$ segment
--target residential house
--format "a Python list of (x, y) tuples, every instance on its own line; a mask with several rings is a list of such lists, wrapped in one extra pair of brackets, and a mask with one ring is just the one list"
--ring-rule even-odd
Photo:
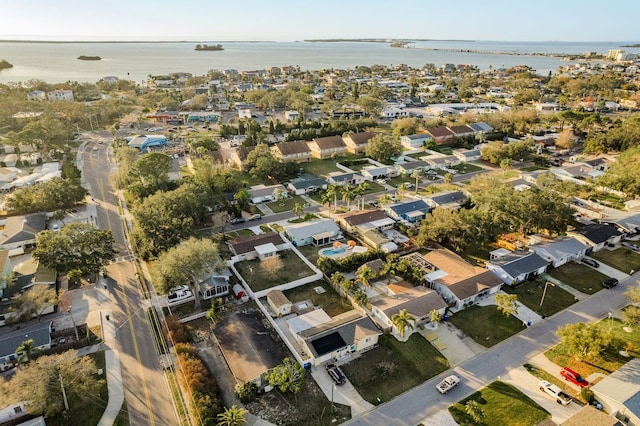
[(400, 140), (402, 147), (408, 150), (417, 150), (423, 148), (426, 142), (434, 139), (429, 133), (422, 133), (420, 134), (416, 134), (401, 136)]
[(34, 101), (45, 101), (46, 99), (46, 93), (43, 91), (38, 90), (34, 90), (27, 93), (26, 98), (27, 96), (27, 100)]
[(535, 253), (522, 251), (505, 253), (501, 251), (499, 256), (494, 256), (495, 250), (492, 254), (492, 259), (486, 265), (487, 269), (491, 271), (507, 285), (513, 285), (518, 284), (526, 280), (539, 275), (546, 271), (548, 266), (548, 262)]
[(255, 149), (255, 147), (248, 147), (240, 146), (230, 151), (226, 154), (227, 156), (227, 160), (230, 164), (234, 165), (240, 169), (240, 170), (244, 170), (246, 160), (249, 153)]
[(413, 327), (405, 330), (404, 339), (408, 339), (413, 332), (418, 332), (420, 326), (430, 321), (430, 315), (432, 311), (437, 311), (444, 315), (447, 305), (440, 295), (436, 292), (423, 286), (415, 287), (405, 281), (401, 281), (388, 286), (389, 295), (381, 298), (372, 302), (371, 310), (373, 317), (380, 326), (386, 331), (390, 331), (396, 338), (400, 338), (400, 333), (396, 326), (392, 322), (393, 315), (397, 314), (406, 309), (409, 314), (415, 318), (412, 322)]
[(387, 216), (384, 211), (377, 209), (371, 209), (373, 210), (358, 211), (354, 211), (343, 214), (337, 220), (341, 227), (350, 233), (358, 232), (361, 229), (367, 230), (372, 228), (380, 232), (393, 228), (395, 221)]
[(135, 135), (137, 136), (129, 137), (125, 138), (128, 147), (138, 149), (142, 152), (146, 152), (150, 148), (165, 146), (167, 145), (167, 140), (165, 136), (161, 135)]
[(640, 231), (640, 214), (634, 214), (623, 218), (615, 219), (604, 219), (600, 222), (611, 224), (617, 227), (619, 231), (627, 234), (630, 233), (635, 233)]
[(19, 158), (18, 154), (12, 153), (8, 154), (0, 155), (0, 162), (5, 164), (7, 167), (11, 167), (13, 168), (16, 164)]
[(451, 126), (447, 128), (454, 134), (454, 137), (458, 138), (463, 137), (470, 136), (474, 135), (474, 130), (470, 127), (466, 125), (461, 125), (457, 126)]
[(586, 165), (576, 165), (569, 163), (564, 163), (562, 167), (552, 167), (551, 172), (562, 180), (568, 180), (576, 183), (582, 185), (586, 183), (589, 178), (594, 179), (601, 176), (605, 173)]
[(281, 184), (266, 186), (261, 184), (252, 187), (248, 190), (250, 198), (249, 200), (252, 204), (256, 204), (275, 201), (283, 198), (287, 198), (288, 194), (285, 187)]
[(72, 101), (74, 100), (74, 96), (72, 91), (70, 90), (66, 90), (58, 89), (60, 90), (55, 90), (47, 93), (47, 97), (49, 101)]
[(249, 260), (257, 258), (262, 259), (275, 255), (279, 251), (285, 250), (289, 247), (289, 243), (282, 238), (277, 232), (268, 232), (266, 233), (249, 236), (242, 236), (235, 239), (228, 243), (231, 251), (234, 256), (232, 260), (236, 261)]
[(293, 305), (291, 301), (287, 298), (281, 290), (272, 290), (266, 295), (267, 303), (271, 309), (274, 314), (279, 317), (291, 314)]
[(347, 147), (347, 151), (351, 153), (356, 154), (364, 153), (368, 144), (369, 140), (376, 134), (372, 132), (360, 132), (358, 133), (351, 133), (346, 136), (343, 139)]
[(384, 211), (390, 217), (398, 221), (405, 221), (411, 223), (415, 223), (420, 221), (432, 210), (424, 200), (415, 200), (411, 201), (401, 202), (385, 206)]
[(271, 149), (273, 156), (283, 162), (306, 162), (310, 160), (311, 156), (311, 150), (306, 141), (290, 141), (288, 142), (283, 142), (273, 145)]
[(636, 426), (640, 425), (640, 359), (635, 358), (631, 358), (631, 360), (618, 369), (595, 384), (590, 387), (593, 392), (596, 400), (602, 404), (604, 410), (610, 413), (614, 417), (622, 421), (623, 424)]
[(313, 194), (322, 189), (326, 190), (328, 186), (328, 182), (326, 180), (307, 173), (305, 173), (299, 177), (292, 179), (288, 182), (286, 186), (288, 191), (293, 195), (300, 195), (309, 193)]
[(228, 275), (210, 275), (198, 284), (198, 290), (203, 300), (207, 300), (223, 296), (229, 294), (230, 287)]
[(476, 161), (481, 159), (481, 153), (480, 149), (457, 149), (453, 151), (453, 155), (457, 158), (462, 162)]
[(46, 426), (44, 419), (44, 417), (40, 416), (31, 420), (26, 420), (34, 417), (29, 414), (26, 407), (25, 408), (26, 402), (20, 401), (22, 402), (15, 402), (0, 408), (0, 425), (5, 426)]
[(384, 179), (390, 177), (394, 177), (398, 175), (398, 172), (396, 168), (392, 166), (379, 166), (369, 165), (371, 166), (366, 166), (361, 169), (360, 172), (363, 177), (368, 180)]
[(568, 232), (567, 235), (571, 236), (590, 247), (589, 252), (596, 252), (604, 248), (606, 244), (612, 244), (619, 243), (623, 235), (615, 226), (608, 224), (593, 223), (585, 226), (578, 230)]
[(424, 277), (431, 284), (431, 288), (437, 291), (453, 310), (460, 310), (469, 305), (475, 303), (478, 299), (498, 292), (502, 284), (501, 280), (488, 270), (468, 263), (458, 255), (446, 249), (436, 249), (424, 255), (424, 259), (430, 264), (437, 269)]
[(358, 185), (364, 182), (365, 180), (363, 176), (357, 173), (335, 172), (331, 172), (327, 177), (327, 181), (331, 184), (336, 184), (341, 186), (348, 185)]
[(332, 219), (319, 219), (317, 220), (292, 224), (288, 223), (283, 226), (286, 237), (296, 246), (304, 246), (312, 244), (318, 247), (324, 246), (344, 238), (337, 224)]
[(9, 250), (4, 249), (0, 251), (0, 277), (4, 279), (0, 279), (0, 298), (2, 298), (4, 290), (8, 284), (4, 278), (8, 277), (13, 270), (9, 255)]
[(312, 157), (322, 159), (331, 158), (335, 156), (343, 156), (347, 151), (347, 147), (341, 136), (328, 136), (330, 137), (315, 138), (310, 142), (308, 143)]
[(551, 264), (555, 268), (563, 265), (571, 261), (576, 261), (583, 258), (587, 253), (589, 246), (572, 237), (560, 237), (553, 240), (543, 237), (534, 236), (530, 238), (532, 243), (529, 247), (529, 249)]
[(361, 314), (356, 309), (339, 315), (327, 322), (304, 330), (296, 336), (303, 349), (304, 354), (310, 356), (311, 364), (317, 366), (328, 361), (339, 361), (349, 357), (356, 353), (362, 353), (377, 346), (379, 336), (383, 334), (376, 326), (370, 318)]
[(6, 219), (5, 226), (0, 235), (0, 247), (9, 250), (20, 248), (27, 248), (35, 245), (36, 238), (36, 234), (46, 229), (46, 213), (35, 213), (23, 216), (14, 216)]
[(427, 132), (432, 136), (434, 141), (440, 144), (445, 143), (454, 139), (455, 137), (454, 133), (450, 131), (447, 127), (439, 126), (441, 127), (436, 127), (427, 129)]
[(429, 165), (425, 161), (419, 160), (415, 160), (413, 161), (409, 161), (395, 164), (396, 168), (400, 174), (410, 175), (416, 170), (423, 171), (429, 168)]
[(428, 197), (423, 197), (424, 200), (430, 207), (435, 208), (439, 207), (440, 208), (458, 209), (468, 202), (468, 197), (463, 193), (459, 191), (448, 191), (444, 192), (441, 192)]
[(22, 352), (16, 352), (16, 350), (25, 340), (34, 340), (34, 350), (45, 350), (51, 348), (51, 323), (46, 324), (42, 323), (32, 328), (22, 329), (8, 334), (0, 338), (0, 371), (4, 371), (12, 367), (21, 360), (24, 355)]
[(494, 131), (493, 127), (484, 122), (478, 122), (476, 123), (472, 123), (468, 125), (469, 127), (473, 129), (476, 134), (483, 135), (491, 133)]
[(428, 167), (443, 170), (447, 170), (449, 167), (460, 164), (460, 158), (454, 155), (432, 155), (428, 156), (422, 157), (426, 163)]
[(606, 413), (603, 411), (598, 409), (592, 405), (585, 405), (574, 414), (560, 424), (560, 426), (624, 426), (624, 424), (615, 417)]
[(298, 120), (299, 116), (300, 116), (298, 112), (293, 110), (289, 110), (284, 112), (284, 116), (286, 121), (294, 121)]

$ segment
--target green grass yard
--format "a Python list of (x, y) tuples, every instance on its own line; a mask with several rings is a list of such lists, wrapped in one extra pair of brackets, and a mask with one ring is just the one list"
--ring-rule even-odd
[(295, 205), (295, 204), (299, 204), (303, 206), (308, 203), (302, 197), (298, 196), (293, 196), (281, 200), (272, 202), (266, 205), (275, 213), (279, 213), (283, 212), (292, 211)]
[(604, 249), (590, 255), (593, 258), (625, 273), (628, 273), (632, 270), (636, 271), (640, 269), (640, 255), (626, 248), (623, 247), (613, 250)]
[(490, 347), (508, 338), (524, 329), (525, 327), (520, 320), (512, 316), (506, 316), (502, 313), (498, 311), (496, 306), (480, 306), (474, 305), (452, 315), (449, 320), (452, 324), (464, 332), (476, 342), (486, 347)]
[(420, 334), (414, 333), (404, 344), (390, 335), (380, 336), (379, 346), (363, 354), (359, 357), (341, 367), (349, 379), (364, 399), (375, 405), (386, 402), (448, 369), (449, 365), (446, 359), (430, 344)]
[(479, 391), (449, 407), (449, 411), (458, 424), (476, 424), (465, 411), (465, 404), (471, 400), (477, 401), (484, 412), (485, 418), (481, 425), (532, 426), (551, 418), (551, 414), (544, 409), (534, 401), (516, 388), (501, 381), (495, 381)]
[[(292, 303), (311, 300), (314, 306), (319, 306), (331, 317), (335, 316), (353, 309), (353, 307), (347, 300), (343, 298), (332, 288), (330, 284), (324, 281), (318, 281), (283, 292)], [(326, 292), (318, 294), (315, 290), (316, 287), (322, 287)]]
[[(543, 301), (542, 296), (544, 292), (545, 280), (539, 277), (531, 281), (527, 281), (516, 286), (503, 285), (501, 289), (510, 294), (516, 294), (520, 302), (530, 309), (542, 316), (550, 316), (562, 310), (575, 303), (574, 296), (570, 293), (557, 286), (547, 285), (547, 290)], [(544, 302), (541, 307), (540, 302)]]
[(607, 276), (597, 271), (582, 264), (574, 262), (570, 262), (557, 268), (548, 270), (547, 273), (552, 277), (561, 281), (566, 284), (583, 293), (591, 295), (601, 290), (602, 289), (601, 282), (607, 279)]

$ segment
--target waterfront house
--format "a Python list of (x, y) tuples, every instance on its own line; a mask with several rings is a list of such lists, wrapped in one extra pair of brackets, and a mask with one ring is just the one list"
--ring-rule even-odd
[(347, 147), (341, 136), (328, 136), (330, 137), (315, 138), (310, 142), (308, 144), (313, 158), (326, 159), (335, 156), (343, 156), (347, 151)]
[(273, 156), (283, 162), (305, 162), (310, 160), (311, 156), (311, 150), (306, 141), (290, 141), (288, 142), (283, 142), (273, 145), (271, 149)]
[(514, 285), (541, 274), (546, 271), (549, 263), (534, 252), (528, 252), (518, 251), (505, 253), (503, 249), (492, 251), (492, 259), (486, 265), (487, 269), (491, 271), (507, 285)]
[(368, 144), (370, 139), (376, 134), (372, 132), (360, 132), (358, 133), (351, 133), (344, 137), (343, 139), (346, 145), (348, 152), (355, 154), (359, 154), (364, 153)]

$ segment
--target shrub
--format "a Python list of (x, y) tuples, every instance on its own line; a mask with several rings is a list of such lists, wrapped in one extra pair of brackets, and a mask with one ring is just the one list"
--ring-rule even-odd
[(593, 401), (594, 397), (594, 392), (590, 389), (585, 387), (581, 389), (580, 394), (581, 399), (583, 400), (588, 404), (589, 404)]
[(253, 382), (249, 381), (241, 384), (237, 383), (234, 390), (236, 395), (240, 400), (241, 402), (246, 403), (251, 402), (257, 395), (258, 390), (257, 385)]
[(165, 317), (165, 325), (167, 329), (167, 336), (170, 342), (172, 342), (174, 345), (178, 343), (188, 343), (192, 340), (188, 329), (185, 325), (181, 323), (172, 316)]
[(176, 355), (184, 355), (196, 358), (198, 357), (198, 352), (196, 348), (192, 345), (188, 343), (178, 343), (175, 345), (175, 349)]

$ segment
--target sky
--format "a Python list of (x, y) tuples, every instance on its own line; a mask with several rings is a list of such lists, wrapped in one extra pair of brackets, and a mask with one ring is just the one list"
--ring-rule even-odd
[(333, 38), (378, 38), (466, 40), (530, 41), (640, 41), (638, 18), (640, 14), (640, 0), (536, 0), (323, 0), (190, 0), (186, 1), (162, 0), (0, 0), (0, 40), (130, 40), (215, 41), (290, 41)]

